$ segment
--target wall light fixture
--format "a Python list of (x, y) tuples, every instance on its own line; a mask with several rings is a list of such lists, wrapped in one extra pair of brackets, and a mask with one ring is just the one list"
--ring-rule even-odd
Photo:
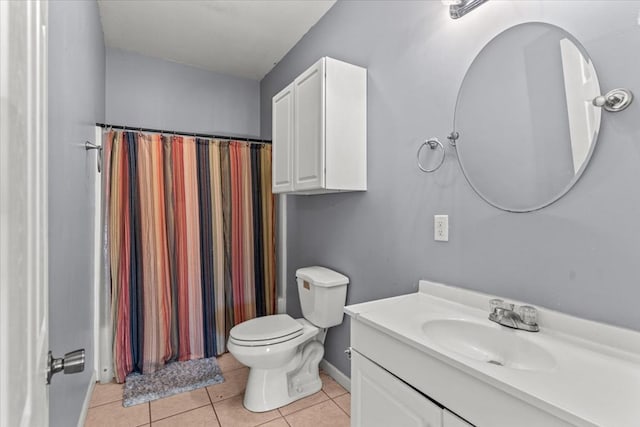
[(442, 3), (449, 6), (449, 12), (452, 19), (457, 19), (463, 16), (482, 4), (489, 0), (442, 0)]

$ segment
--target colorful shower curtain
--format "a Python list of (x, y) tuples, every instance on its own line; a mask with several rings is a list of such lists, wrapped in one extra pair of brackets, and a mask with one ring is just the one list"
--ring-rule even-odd
[(257, 316), (273, 314), (276, 310), (274, 197), (271, 191), (271, 145), (109, 130), (105, 135), (105, 233), (108, 248), (104, 258), (110, 275), (115, 379), (121, 383), (130, 372), (154, 372), (170, 360), (186, 360), (213, 356), (224, 353), (229, 330), (233, 325)]

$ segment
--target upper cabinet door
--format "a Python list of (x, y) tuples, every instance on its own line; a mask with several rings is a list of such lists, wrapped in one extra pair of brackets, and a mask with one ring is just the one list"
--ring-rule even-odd
[(295, 190), (310, 190), (323, 188), (325, 181), (325, 77), (325, 62), (324, 57), (298, 77), (294, 82), (295, 87), (294, 118), (295, 122), (294, 133), (294, 186)]
[(292, 83), (272, 98), (272, 124), (273, 142), (272, 160), (273, 164), (272, 171), (272, 189), (273, 193), (289, 192), (293, 190), (293, 164), (294, 148), (293, 144), (294, 132), (294, 97), (293, 92), (294, 84)]

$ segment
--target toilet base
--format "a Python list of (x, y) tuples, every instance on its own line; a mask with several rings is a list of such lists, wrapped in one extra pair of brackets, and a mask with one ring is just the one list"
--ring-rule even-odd
[(307, 343), (304, 347), (291, 361), (281, 368), (267, 369), (250, 368), (244, 399), (244, 407), (253, 412), (265, 412), (278, 408), (315, 393), (321, 390), (322, 384), (319, 375), (318, 366), (324, 352), (323, 344), (314, 340)]

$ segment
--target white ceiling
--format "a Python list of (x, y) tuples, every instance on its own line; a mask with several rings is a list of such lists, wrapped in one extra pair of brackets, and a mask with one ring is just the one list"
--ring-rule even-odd
[(330, 8), (337, 0), (255, 0), (251, 1), (187, 0), (98, 0), (106, 46), (191, 65), (216, 72), (259, 80), (271, 70), (274, 66)]

